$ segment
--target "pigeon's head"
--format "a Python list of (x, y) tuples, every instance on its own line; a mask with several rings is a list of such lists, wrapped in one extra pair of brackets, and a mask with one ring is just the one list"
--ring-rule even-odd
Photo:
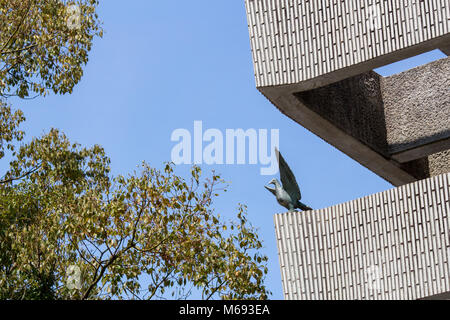
[(275, 187), (278, 183), (277, 179), (273, 178), (268, 184), (269, 185), (273, 184)]

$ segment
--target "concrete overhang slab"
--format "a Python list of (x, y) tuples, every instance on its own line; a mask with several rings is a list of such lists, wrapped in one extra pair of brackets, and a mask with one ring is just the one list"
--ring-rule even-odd
[[(383, 77), (371, 71), (313, 90), (297, 92), (297, 86), (265, 87), (259, 89), (281, 112), (396, 186), (422, 179), (430, 176), (430, 167), (437, 167), (430, 162), (439, 161), (439, 169), (433, 174), (440, 174), (450, 171), (450, 163), (447, 154), (439, 154), (450, 148), (450, 58), (446, 58), (388, 77)], [(436, 154), (440, 157), (429, 157)]]
[(388, 181), (397, 186), (446, 172), (450, 169), (449, 135), (450, 131), (449, 100), (449, 60), (445, 59), (389, 77), (384, 78), (370, 70), (431, 50), (439, 49), (448, 54), (450, 41), (450, 26), (447, 14), (450, 10), (450, 1), (430, 0), (428, 7), (421, 1), (412, 0), (406, 4), (395, 1), (385, 1), (371, 5), (364, 1), (343, 3), (339, 0), (330, 0), (319, 2), (312, 0), (294, 0), (287, 2), (279, 0), (246, 0), (246, 6), (257, 88), (283, 113)]

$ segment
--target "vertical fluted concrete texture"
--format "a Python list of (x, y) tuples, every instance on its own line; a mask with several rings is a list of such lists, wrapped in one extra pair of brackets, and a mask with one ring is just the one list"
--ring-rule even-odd
[[(450, 19), (450, 0), (363, 0), (359, 1), (337, 0), (246, 0), (247, 14), (257, 87), (297, 84), (311, 80), (315, 80), (306, 88), (311, 89), (326, 84), (336, 71), (361, 64), (361, 73), (375, 67), (364, 68), (364, 64), (371, 60), (379, 59), (378, 66), (395, 61), (410, 55), (449, 45)], [(417, 47), (417, 50), (412, 50), (404, 56), (402, 50)], [(390, 54), (396, 55), (392, 60)]]
[(419, 299), (450, 292), (450, 223), (449, 219), (450, 207), (450, 175), (448, 173), (324, 209), (302, 212), (279, 214), (274, 217), (284, 295), (286, 299)]

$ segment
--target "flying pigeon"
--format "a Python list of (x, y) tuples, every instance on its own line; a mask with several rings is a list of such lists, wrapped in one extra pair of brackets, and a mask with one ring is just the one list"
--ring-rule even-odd
[(301, 202), (300, 201), (301, 197), (301, 193), (294, 175), (284, 159), (277, 148), (274, 149), (276, 153), (279, 165), (280, 177), (282, 184), (276, 179), (272, 179), (269, 183), (274, 185), (274, 189), (266, 185), (265, 188), (275, 195), (277, 200), (280, 205), (286, 208), (291, 212), (296, 209), (307, 210), (312, 210), (311, 208)]

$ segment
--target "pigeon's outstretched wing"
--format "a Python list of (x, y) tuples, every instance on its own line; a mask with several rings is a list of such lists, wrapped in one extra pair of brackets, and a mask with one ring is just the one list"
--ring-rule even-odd
[(286, 162), (277, 148), (274, 149), (276, 153), (279, 165), (280, 177), (284, 190), (291, 196), (291, 198), (294, 204), (301, 199), (301, 193), (294, 175)]

